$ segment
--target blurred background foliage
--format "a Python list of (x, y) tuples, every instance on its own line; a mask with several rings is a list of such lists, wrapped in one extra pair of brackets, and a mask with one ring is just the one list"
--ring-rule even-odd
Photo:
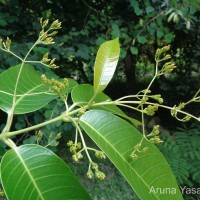
[[(93, 67), (96, 53), (98, 48), (104, 41), (119, 37), (121, 46), (120, 59), (116, 74), (106, 93), (113, 98), (120, 97), (124, 95), (132, 94), (145, 88), (153, 76), (154, 70), (154, 55), (157, 48), (170, 44), (173, 60), (178, 68), (170, 75), (158, 78), (152, 89), (154, 93), (161, 93), (165, 100), (165, 104), (172, 106), (188, 99), (193, 96), (200, 84), (200, 0), (166, 0), (162, 1), (156, 0), (77, 0), (49, 0), (45, 1), (35, 0), (0, 0), (0, 37), (4, 40), (9, 36), (12, 40), (12, 50), (22, 56), (26, 53), (31, 44), (37, 39), (37, 35), (40, 30), (39, 19), (43, 18), (52, 21), (58, 18), (62, 23), (62, 28), (55, 38), (56, 44), (50, 47), (50, 56), (55, 57), (60, 68), (54, 71), (60, 77), (72, 77), (80, 83), (92, 83), (93, 75)], [(161, 109), (154, 117), (146, 119), (146, 127), (150, 130), (154, 124), (160, 123), (162, 127), (161, 133), (165, 142), (159, 146), (168, 160), (180, 184), (184, 185), (200, 187), (200, 151), (198, 142), (200, 138), (200, 127), (193, 121), (183, 125), (172, 118), (168, 112)], [(34, 113), (16, 117), (13, 129), (20, 129), (43, 121), (58, 115), (64, 109), (61, 103), (53, 101), (44, 108)], [(44, 136), (40, 143), (44, 145), (55, 138), (58, 133), (62, 133), (62, 138), (58, 147), (50, 147), (64, 156), (66, 160), (71, 161), (68, 154), (62, 152), (68, 138), (73, 135), (73, 126), (54, 124), (42, 129)], [(136, 199), (130, 189), (121, 195), (120, 191), (128, 188), (125, 182), (120, 177), (118, 189), (111, 190), (107, 184), (117, 184), (114, 175), (110, 182), (102, 183), (101, 189), (97, 191), (90, 187), (91, 192), (95, 193), (97, 199), (109, 199), (104, 194), (111, 195), (116, 194), (116, 199)], [(14, 58), (1, 52), (0, 59), (0, 72), (11, 66), (16, 65), (18, 61)], [(25, 136), (16, 138), (17, 143), (37, 143), (37, 138), (32, 132)], [(46, 47), (37, 47), (29, 59), (40, 60), (45, 53), (49, 51)], [(198, 116), (200, 115), (200, 105), (194, 104), (186, 109)], [(108, 174), (114, 171), (112, 164), (107, 162), (103, 168), (110, 167)], [(51, 73), (46, 69), (40, 66), (34, 66), (44, 73)], [(5, 114), (1, 112), (1, 122), (6, 120)], [(138, 117), (136, 113), (128, 113), (134, 117)], [(190, 195), (184, 198), (198, 199)], [(84, 179), (84, 185), (89, 183)], [(83, 173), (78, 168), (79, 174)], [(103, 187), (104, 193), (100, 192)], [(125, 184), (124, 189), (120, 188)]]

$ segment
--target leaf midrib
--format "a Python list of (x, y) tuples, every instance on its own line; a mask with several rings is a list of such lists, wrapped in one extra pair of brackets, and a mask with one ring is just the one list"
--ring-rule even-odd
[[(104, 74), (105, 66), (106, 63), (107, 65), (107, 61), (110, 60), (110, 57), (109, 57), (113, 48), (113, 44), (110, 48), (108, 48), (107, 52), (108, 56), (101, 56), (104, 57), (103, 61), (104, 59), (103, 69), (101, 73), (100, 79), (98, 85), (97, 86), (97, 90), (95, 91), (98, 91), (100, 87), (101, 85), (102, 87), (101, 82), (102, 78), (103, 78), (102, 74)], [(116, 54), (115, 52), (114, 54)]]
[(38, 193), (42, 200), (45, 200), (39, 188), (32, 175), (26, 164), (20, 154), (17, 150), (17, 148), (14, 149), (14, 150), (19, 158), (21, 162), (25, 169), (25, 170), (30, 178)]

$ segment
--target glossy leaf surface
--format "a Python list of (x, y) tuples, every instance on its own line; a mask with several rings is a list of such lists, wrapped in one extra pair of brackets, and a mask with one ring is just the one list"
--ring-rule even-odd
[[(104, 111), (94, 110), (86, 112), (81, 118), (80, 121), (80, 125), (84, 130), (93, 140), (106, 154), (119, 170), (130, 184), (138, 196), (143, 200), (167, 200), (171, 199), (176, 200), (181, 200), (183, 199), (176, 181), (175, 177), (172, 172), (166, 160), (160, 151), (151, 143), (145, 140), (143, 142), (141, 148), (147, 147), (148, 151), (145, 153), (138, 153), (138, 159), (136, 160), (132, 159), (130, 155), (133, 151), (135, 146), (141, 141), (142, 135), (132, 126), (128, 123), (122, 119)], [(153, 192), (156, 191), (160, 188), (162, 192)], [(169, 187), (168, 191), (165, 190)]]
[(120, 51), (119, 42), (119, 38), (112, 40), (106, 42), (101, 45), (97, 53), (94, 69), (94, 88), (95, 94), (102, 92), (106, 87), (109, 83), (113, 76), (118, 62)]
[(89, 200), (90, 198), (88, 194), (78, 181), (75, 176), (67, 165), (58, 157), (54, 153), (47, 149), (38, 145), (24, 145), (13, 150), (8, 151), (4, 156), (1, 163), (1, 174), (3, 186), (7, 196), (9, 200), (54, 200), (56, 199), (61, 200), (76, 199)]

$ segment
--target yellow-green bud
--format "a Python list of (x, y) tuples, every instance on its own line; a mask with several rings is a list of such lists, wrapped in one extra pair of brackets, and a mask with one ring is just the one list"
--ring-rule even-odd
[(56, 139), (60, 139), (61, 137), (61, 133), (59, 133), (56, 135)]
[(105, 152), (100, 151), (96, 151), (95, 154), (96, 157), (100, 159), (106, 159), (106, 157), (104, 153)]
[(71, 140), (67, 142), (67, 146), (71, 147), (73, 144), (73, 140), (72, 142)]
[(92, 168), (96, 170), (98, 170), (98, 164), (97, 163), (91, 162)]
[(138, 154), (137, 156), (134, 152), (133, 154), (132, 152), (131, 157), (133, 160), (137, 160), (138, 158)]
[(135, 145), (134, 149), (137, 150), (141, 148), (141, 143), (137, 143), (139, 144)]
[(94, 175), (94, 174), (90, 168), (87, 173), (87, 177), (90, 179), (92, 179)]
[(77, 149), (81, 149), (82, 147), (82, 145), (79, 141), (76, 145)]
[(142, 150), (142, 153), (144, 153), (148, 152), (148, 147), (144, 147)]
[(95, 177), (96, 175), (97, 179), (102, 180), (104, 180), (106, 176), (105, 175), (103, 172), (96, 170), (95, 173)]

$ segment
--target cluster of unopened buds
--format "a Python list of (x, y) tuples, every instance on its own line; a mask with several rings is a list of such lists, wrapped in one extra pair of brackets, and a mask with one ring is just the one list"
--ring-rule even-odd
[(134, 160), (137, 160), (139, 156), (141, 153), (145, 153), (148, 152), (148, 147), (142, 147), (142, 143), (139, 143), (135, 145), (134, 150), (131, 154), (131, 158)]
[(63, 80), (64, 81), (59, 81), (52, 78), (53, 79), (49, 79), (43, 74), (41, 77), (42, 83), (45, 85), (49, 86), (51, 90), (55, 93), (62, 99), (64, 99), (66, 95), (65, 94), (65, 87), (66, 89), (69, 85), (68, 81), (65, 77)]
[(159, 136), (160, 132), (159, 127), (160, 129), (159, 125), (155, 125), (153, 128), (152, 132), (147, 136), (150, 137), (151, 137), (149, 141), (152, 143), (157, 144), (163, 142), (160, 138)]
[[(70, 151), (73, 155), (72, 154), (72, 158), (75, 162), (79, 162), (83, 157), (82, 153), (81, 153), (84, 149), (81, 144), (80, 142), (75, 143), (71, 140), (67, 142), (67, 146), (68, 146)], [(98, 164), (94, 162), (90, 159), (89, 168), (87, 172), (87, 176), (90, 180), (91, 179), (95, 176), (96, 178), (100, 180), (104, 180), (106, 176), (105, 175), (104, 173), (99, 170), (99, 168)], [(87, 148), (93, 151), (95, 151), (95, 156), (100, 159), (106, 159), (104, 152), (90, 148)]]
[(58, 141), (61, 137), (61, 133), (57, 133), (56, 135), (51, 134), (53, 133), (49, 134), (48, 138), (46, 137), (42, 130), (38, 130), (40, 131), (36, 132), (36, 135), (37, 143), (42, 143), (47, 146), (58, 146), (59, 142)]
[(94, 174), (96, 178), (100, 180), (104, 180), (106, 176), (105, 177), (105, 173), (101, 172), (98, 168), (99, 168), (97, 163), (93, 162), (91, 162), (87, 173), (87, 177), (90, 179), (92, 179), (94, 176)]
[(56, 59), (55, 58), (51, 59), (49, 57), (49, 53), (47, 52), (43, 57), (41, 61), (42, 64), (48, 65), (48, 67), (54, 69), (58, 68), (60, 67), (56, 65), (55, 62)]
[(5, 49), (3, 50), (9, 51), (10, 49), (11, 44), (11, 40), (8, 36), (5, 42), (1, 39), (3, 38), (0, 38), (0, 48)]
[(155, 94), (157, 95), (152, 95), (151, 98), (155, 100), (160, 104), (164, 103), (163, 102), (163, 99), (160, 94)]
[[(48, 25), (49, 21), (50, 20), (46, 20), (40, 19), (40, 25), (41, 23), (42, 30), (39, 35), (39, 39), (37, 43), (39, 44), (48, 45), (52, 44), (54, 43), (53, 38), (57, 33), (58, 32), (54, 30), (57, 30), (61, 28), (61, 22), (60, 22), (57, 20), (56, 20), (51, 24), (49, 29), (46, 31), (44, 30), (47, 25)], [(50, 33), (48, 32), (51, 31)]]
[(153, 104), (155, 105), (149, 105), (144, 109), (144, 113), (150, 116), (153, 116), (158, 109), (159, 105), (157, 104)]
[(69, 147), (70, 151), (73, 155), (72, 154), (72, 158), (75, 162), (79, 162), (83, 157), (82, 153), (80, 151), (82, 147), (81, 143), (79, 142), (76, 143), (76, 144), (72, 141), (71, 140), (67, 142), (67, 146)]

